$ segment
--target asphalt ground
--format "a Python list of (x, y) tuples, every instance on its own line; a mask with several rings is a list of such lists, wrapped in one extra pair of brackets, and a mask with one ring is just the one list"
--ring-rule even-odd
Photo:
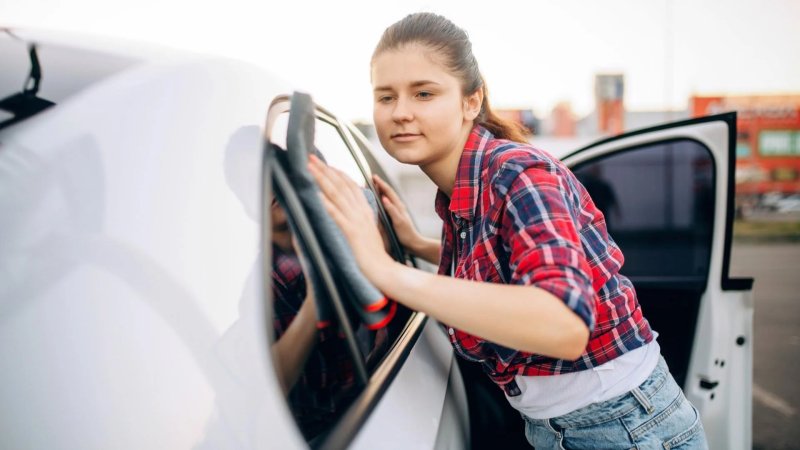
[(755, 301), (754, 343), (753, 430), (753, 448), (758, 450), (775, 449), (800, 449), (800, 242), (752, 243), (734, 242), (731, 266), (731, 276), (755, 277), (754, 291)]

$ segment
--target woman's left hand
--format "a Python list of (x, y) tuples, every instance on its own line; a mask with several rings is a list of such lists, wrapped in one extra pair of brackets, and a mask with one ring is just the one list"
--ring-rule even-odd
[(374, 213), (360, 187), (342, 172), (327, 165), (315, 156), (310, 155), (309, 170), (316, 180), (323, 194), (322, 201), (328, 213), (341, 230), (347, 240), (361, 270), (369, 280), (376, 284), (381, 270), (387, 268), (394, 262), (385, 250), (383, 241), (374, 218)]

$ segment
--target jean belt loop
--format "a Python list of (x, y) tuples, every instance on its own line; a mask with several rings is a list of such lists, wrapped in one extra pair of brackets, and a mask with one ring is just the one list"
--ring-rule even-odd
[(641, 391), (639, 387), (637, 387), (633, 389), (632, 388), (631, 393), (637, 401), (643, 408), (647, 414), (652, 414), (655, 410), (655, 408), (645, 394)]
[(561, 430), (564, 428), (559, 427), (553, 419), (544, 419), (543, 422), (544, 422), (544, 426), (554, 434), (556, 435), (556, 439), (561, 439)]

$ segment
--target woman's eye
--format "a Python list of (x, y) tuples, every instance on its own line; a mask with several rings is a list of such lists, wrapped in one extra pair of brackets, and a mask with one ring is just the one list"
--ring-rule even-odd
[(432, 98), (433, 94), (429, 92), (425, 91), (421, 91), (417, 93), (417, 97), (421, 99), (426, 100)]
[(391, 102), (393, 98), (390, 96), (382, 96), (378, 97), (378, 102), (383, 103), (387, 103)]

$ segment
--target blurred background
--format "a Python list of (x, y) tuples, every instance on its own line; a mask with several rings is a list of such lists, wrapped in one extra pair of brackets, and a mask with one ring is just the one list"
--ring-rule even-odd
[[(109, 36), (239, 59), (264, 67), (314, 95), (319, 103), (353, 122), (380, 148), (372, 129), (369, 61), (375, 44), (386, 27), (412, 11), (432, 11), (445, 15), (469, 33), (496, 110), (530, 129), (529, 140), (538, 147), (561, 155), (605, 137), (666, 122), (729, 111), (738, 111), (735, 236), (732, 275), (755, 277), (756, 305), (754, 367), (754, 449), (800, 448), (800, 383), (800, 244), (800, 1), (704, 0), (506, 1), (480, 2), (458, 1), (247, 1), (203, 2), (183, 0), (140, 0), (133, 2), (90, 0), (0, 0), (0, 26), (74, 31), (94, 37)], [(432, 208), (435, 188), (417, 168), (397, 164), (379, 150), (376, 154), (399, 184), (424, 233), (437, 237), (441, 226)]]

